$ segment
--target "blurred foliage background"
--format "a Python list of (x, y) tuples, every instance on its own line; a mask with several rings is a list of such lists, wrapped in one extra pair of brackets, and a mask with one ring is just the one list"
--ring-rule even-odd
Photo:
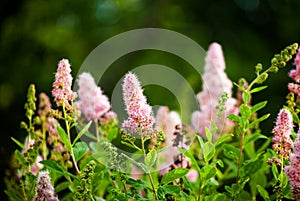
[[(210, 1), (198, 0), (110, 0), (66, 1), (22, 0), (17, 1), (2, 0), (0, 8), (0, 95), (1, 126), (0, 137), (0, 166), (2, 179), (12, 152), (16, 147), (10, 138), (14, 137), (23, 140), (26, 133), (20, 129), (19, 122), (25, 119), (23, 106), (26, 101), (27, 89), (30, 83), (35, 83), (38, 93), (44, 91), (50, 95), (51, 88), (58, 61), (62, 58), (70, 59), (74, 76), (88, 54), (103, 41), (125, 31), (139, 28), (152, 27), (163, 28), (173, 30), (188, 36), (206, 49), (212, 41), (222, 44), (227, 66), (226, 72), (233, 81), (237, 81), (241, 76), (251, 80), (254, 76), (254, 67), (257, 62), (261, 62), (267, 67), (273, 55), (288, 45), (294, 42), (300, 42), (300, 0), (221, 0)], [(104, 79), (100, 83), (106, 94), (111, 95), (114, 81), (119, 79), (128, 69), (138, 65), (156, 63), (174, 67), (187, 77), (192, 76), (180, 66), (183, 62), (174, 56), (161, 53), (138, 52), (121, 58), (113, 64), (117, 70)], [(274, 120), (285, 99), (287, 92), (286, 85), (290, 80), (287, 75), (289, 69), (285, 68), (268, 80), (269, 88), (254, 98), (255, 102), (261, 100), (268, 99), (269, 103), (264, 112), (271, 112), (271, 118), (262, 125), (263, 133), (270, 134)], [(201, 80), (195, 78), (191, 82), (195, 91), (201, 90)], [(156, 96), (169, 101), (164, 96)], [(2, 188), (0, 197), (4, 196)], [(145, 90), (149, 95), (153, 92)], [(0, 186), (4, 187), (2, 180)]]

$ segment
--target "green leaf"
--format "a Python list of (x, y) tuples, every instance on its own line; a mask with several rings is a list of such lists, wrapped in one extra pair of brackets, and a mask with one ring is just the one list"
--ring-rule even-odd
[(234, 134), (229, 133), (231, 134), (227, 134), (223, 136), (216, 141), (215, 146), (216, 147), (220, 145), (231, 137), (235, 136), (234, 135)]
[(261, 117), (251, 122), (249, 125), (250, 128), (258, 123), (267, 119), (270, 115), (271, 114), (266, 114)]
[(201, 150), (202, 149), (204, 148), (204, 142), (201, 136), (197, 135), (197, 138), (199, 142)]
[(204, 145), (203, 154), (204, 152), (204, 158), (205, 162), (207, 162), (212, 159), (215, 153), (215, 149), (214, 144), (213, 144), (210, 142), (206, 142)]
[(15, 155), (18, 160), (21, 164), (25, 164), (26, 162), (26, 161), (22, 153), (17, 149), (15, 151)]
[(52, 170), (62, 174), (62, 175), (66, 176), (66, 175), (70, 176), (75, 179), (78, 180), (78, 178), (74, 175), (65, 170), (65, 169), (58, 164), (54, 161), (50, 160), (44, 160), (39, 162), (44, 165), (46, 167)]
[(214, 196), (212, 200), (213, 201), (223, 201), (227, 200), (227, 197), (223, 194), (219, 193), (215, 195)]
[(277, 166), (273, 164), (271, 170), (272, 168), (272, 170), (273, 175), (275, 179), (276, 181), (279, 175), (278, 171)]
[(255, 134), (254, 134), (251, 136), (249, 136), (249, 135), (245, 137), (244, 144), (244, 145), (248, 145), (247, 144), (255, 141), (259, 139), (268, 139), (268, 137), (264, 135), (257, 133)]
[(208, 165), (203, 167), (202, 167), (200, 171), (200, 175), (201, 179), (203, 182), (208, 180), (213, 177), (216, 173), (216, 168), (210, 165)]
[(121, 141), (122, 144), (134, 149), (135, 150), (140, 150), (136, 148), (138, 147), (136, 147), (130, 143), (125, 141)]
[(220, 159), (215, 159), (217, 160), (213, 160), (210, 164), (212, 165), (217, 164), (221, 167), (224, 167), (224, 164), (222, 160)]
[(127, 184), (132, 187), (136, 189), (137, 190), (146, 189), (144, 188), (149, 188), (149, 184), (143, 180), (140, 179), (136, 180), (130, 177), (126, 180), (126, 184)]
[(57, 123), (54, 124), (56, 124), (56, 128), (59, 135), (62, 141), (66, 146), (67, 150), (71, 152), (72, 148), (71, 144), (66, 133), (65, 134), (65, 130)]
[(66, 182), (59, 183), (55, 188), (55, 193), (58, 193), (66, 189), (70, 186), (70, 182), (68, 181), (64, 181)]
[(118, 127), (113, 127), (115, 128), (110, 129), (106, 137), (108, 140), (109, 141), (111, 141), (115, 139), (118, 135), (119, 131)]
[(87, 132), (92, 122), (93, 121), (89, 121), (89, 123), (85, 125), (83, 129), (80, 131), (76, 137), (73, 142), (73, 147), (74, 145), (80, 138), (81, 137)]
[(227, 120), (228, 118), (231, 122), (232, 121), (240, 123), (241, 120), (240, 117), (234, 114), (230, 114), (227, 116)]
[(14, 138), (12, 136), (11, 138), (23, 151), (24, 149), (24, 145), (20, 142)]
[(251, 110), (247, 105), (243, 104), (241, 104), (240, 107), (240, 113), (243, 120), (248, 120), (250, 118), (251, 114)]
[(138, 162), (132, 158), (131, 158), (128, 156), (124, 154), (124, 158), (125, 157), (134, 164), (138, 167), (142, 169), (144, 172), (148, 174), (149, 172), (149, 171), (146, 165), (142, 163)]
[(157, 154), (156, 149), (155, 151), (154, 149), (150, 151), (147, 155), (145, 159), (145, 163), (147, 167), (152, 167), (155, 163), (157, 158)]
[(262, 87), (258, 87), (251, 90), (250, 93), (255, 93), (263, 90), (267, 88), (269, 86), (260, 86)]
[(184, 176), (188, 173), (189, 170), (185, 168), (176, 168), (169, 172), (164, 175), (161, 181), (161, 184), (167, 184), (175, 180), (176, 179), (180, 178)]
[(78, 162), (89, 150), (89, 149), (88, 145), (84, 142), (77, 142), (73, 148), (73, 151), (75, 159)]
[(212, 142), (212, 134), (210, 130), (206, 127), (205, 129), (206, 137), (208, 141), (208, 142)]
[(242, 94), (242, 98), (244, 103), (248, 103), (250, 100), (251, 96), (249, 92), (248, 91), (244, 91)]
[(51, 160), (44, 160), (39, 162), (44, 165), (46, 167), (50, 169), (58, 172), (63, 174), (65, 172), (64, 168), (59, 165), (55, 161)]
[(256, 185), (256, 189), (257, 188), (259, 193), (263, 198), (265, 201), (270, 201), (270, 199), (268, 191), (264, 189), (261, 185)]
[(256, 105), (252, 106), (251, 111), (252, 114), (261, 109), (265, 107), (267, 103), (267, 101), (262, 101), (264, 102), (257, 103)]
[(234, 159), (237, 160), (239, 156), (239, 149), (231, 145), (225, 144), (223, 153), (224, 153), (225, 156), (230, 159)]
[(164, 195), (169, 194), (169, 195), (173, 195), (174, 196), (179, 194), (181, 190), (179, 186), (169, 185), (163, 185), (165, 186), (160, 186), (157, 191)]

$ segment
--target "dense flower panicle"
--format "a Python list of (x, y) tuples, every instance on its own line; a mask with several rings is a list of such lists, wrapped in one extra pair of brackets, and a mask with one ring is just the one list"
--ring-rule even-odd
[[(205, 128), (209, 126), (211, 120), (215, 121), (218, 128), (224, 133), (229, 132), (235, 124), (227, 119), (226, 120), (226, 116), (230, 114), (238, 114), (239, 110), (237, 106), (237, 100), (232, 97), (232, 83), (229, 79), (224, 71), (225, 69), (225, 63), (221, 46), (216, 43), (212, 43), (209, 48), (205, 61), (205, 71), (203, 75), (203, 85), (202, 90), (197, 96), (198, 101), (200, 105), (200, 111), (195, 111), (192, 115), (192, 123), (197, 132), (201, 135), (205, 137)], [(217, 112), (216, 106), (218, 105), (218, 101), (224, 91), (227, 93), (229, 98), (226, 103), (226, 109), (222, 117), (218, 120), (217, 116)]]
[(298, 83), (300, 83), (300, 48), (298, 48), (298, 50), (296, 56), (294, 60), (294, 64), (296, 67), (296, 69), (294, 69), (289, 72), (289, 76), (293, 79)]
[(289, 156), (291, 152), (292, 145), (292, 141), (290, 137), (293, 127), (293, 119), (291, 113), (286, 109), (281, 109), (279, 113), (276, 121), (276, 125), (273, 129), (272, 131), (274, 135), (273, 139), (272, 137), (273, 147), (272, 145), (273, 150), (279, 154), (279, 157), (284, 157), (282, 158), (288, 159)]
[(51, 110), (52, 105), (51, 104), (49, 97), (44, 93), (40, 93), (39, 96), (39, 101), (38, 114), (41, 116), (47, 116)]
[(289, 179), (293, 197), (297, 199), (298, 200), (300, 200), (300, 131), (299, 129), (296, 140), (293, 145), (294, 145), (294, 153), (290, 155), (290, 165), (285, 167), (284, 170), (286, 174)]
[(147, 100), (146, 98), (143, 94), (143, 90), (140, 85), (139, 81), (135, 74), (134, 74), (130, 72), (128, 73), (127, 73), (124, 79), (123, 86), (123, 97), (126, 108), (129, 118), (123, 122), (122, 127), (127, 130), (134, 132), (138, 132), (140, 130), (151, 130), (153, 129), (154, 119), (153, 115), (152, 108), (151, 106), (147, 104)]
[(40, 172), (37, 180), (36, 189), (36, 193), (33, 199), (33, 201), (59, 201), (59, 200), (56, 195), (55, 195), (53, 186), (52, 186), (50, 177), (49, 176), (49, 172), (47, 171), (42, 171), (44, 172)]
[(95, 82), (93, 77), (88, 73), (85, 72), (79, 75), (78, 84), (79, 88), (78, 91), (78, 95), (80, 100), (77, 103), (78, 107), (82, 114), (84, 114), (85, 118), (88, 120), (93, 120), (95, 121), (100, 120), (101, 116), (102, 116), (107, 112), (108, 112), (111, 107), (108, 97), (104, 95), (100, 87), (97, 86)]
[(52, 86), (52, 94), (54, 98), (57, 105), (58, 106), (62, 106), (64, 102), (64, 105), (68, 108), (72, 107), (71, 106), (69, 102), (69, 101), (73, 101), (76, 97), (77, 96), (75, 92), (73, 92), (71, 88), (73, 79), (71, 74), (71, 70), (69, 62), (67, 59), (63, 59), (59, 62), (58, 66), (57, 71), (55, 75), (55, 80)]

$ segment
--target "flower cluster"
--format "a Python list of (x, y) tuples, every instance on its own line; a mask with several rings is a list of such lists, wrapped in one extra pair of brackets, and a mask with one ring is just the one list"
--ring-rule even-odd
[(51, 180), (49, 176), (49, 172), (47, 171), (42, 171), (41, 173), (40, 171), (37, 181), (36, 190), (36, 194), (34, 198), (33, 197), (33, 201), (59, 201), (59, 199), (55, 196), (54, 189), (51, 183)]
[(88, 121), (90, 120), (97, 121), (107, 112), (108, 112), (111, 106), (107, 96), (103, 94), (101, 88), (97, 86), (95, 82), (93, 77), (88, 73), (85, 72), (79, 75), (78, 84), (79, 85), (78, 94), (80, 100), (77, 103), (81, 112), (85, 115), (85, 117)]
[[(203, 77), (203, 81), (202, 90), (197, 96), (198, 101), (200, 105), (200, 111), (195, 111), (192, 115), (192, 123), (197, 132), (201, 135), (205, 137), (205, 128), (210, 128), (210, 120), (215, 121), (217, 126), (223, 133), (227, 133), (234, 125), (234, 123), (225, 118), (229, 114), (238, 114), (239, 110), (236, 106), (237, 100), (234, 98), (232, 98), (232, 82), (228, 78), (225, 72), (225, 63), (221, 46), (216, 43), (212, 43), (209, 48), (207, 54), (205, 61), (206, 61), (205, 70)], [(217, 117), (218, 112), (216, 106), (218, 105), (218, 101), (221, 96), (225, 91), (228, 95), (228, 99), (226, 102), (226, 108), (223, 117), (219, 118)]]
[(143, 90), (140, 85), (140, 83), (138, 79), (135, 74), (134, 74), (130, 72), (128, 73), (127, 73), (124, 79), (123, 86), (123, 97), (126, 108), (129, 118), (123, 122), (122, 127), (127, 130), (132, 131), (130, 132), (148, 131), (153, 129), (154, 119), (153, 115), (152, 108), (151, 106), (147, 104), (147, 100), (145, 96), (143, 94)]
[(69, 101), (73, 101), (76, 97), (77, 96), (75, 92), (73, 92), (71, 88), (73, 79), (71, 74), (71, 70), (69, 62), (67, 59), (62, 59), (59, 63), (58, 65), (57, 72), (55, 75), (55, 81), (52, 86), (53, 87), (52, 92), (52, 94), (57, 105), (58, 106), (66, 105), (65, 106), (66, 108), (70, 108), (71, 106), (69, 102)]
[(292, 192), (294, 199), (295, 197), (298, 201), (300, 198), (300, 176), (299, 178), (300, 172), (300, 133), (299, 130), (297, 136), (296, 140), (293, 145), (294, 145), (294, 152), (290, 157), (290, 165), (285, 167), (284, 170), (286, 174), (289, 179)]
[(291, 138), (290, 137), (293, 127), (293, 119), (291, 113), (286, 109), (281, 109), (278, 115), (276, 122), (276, 126), (274, 127), (272, 133), (273, 131), (274, 136), (272, 139), (273, 144), (272, 148), (273, 148), (275, 152), (279, 153), (279, 157), (283, 157), (284, 159), (288, 159), (289, 155), (291, 154), (292, 142)]

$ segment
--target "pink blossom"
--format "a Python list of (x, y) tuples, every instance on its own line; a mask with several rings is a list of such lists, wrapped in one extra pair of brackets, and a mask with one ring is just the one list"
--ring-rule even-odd
[(289, 83), (288, 86), (289, 91), (299, 96), (300, 96), (300, 85), (293, 83)]
[(296, 69), (294, 69), (289, 72), (289, 76), (293, 79), (298, 83), (300, 83), (300, 48), (299, 46), (297, 54), (294, 60), (294, 64), (296, 67)]
[(51, 106), (52, 108), (51, 103), (49, 97), (44, 93), (40, 93), (39, 96), (39, 105), (38, 114), (42, 116), (44, 116), (48, 115), (48, 114), (51, 110)]
[(291, 152), (292, 145), (292, 141), (290, 137), (293, 127), (293, 119), (291, 113), (286, 109), (281, 109), (279, 113), (276, 121), (276, 125), (273, 129), (272, 131), (274, 135), (272, 139), (273, 145), (272, 147), (275, 152), (279, 153), (279, 157), (282, 157), (286, 159), (288, 158)]
[(169, 113), (169, 108), (166, 106), (161, 106), (157, 111), (155, 119), (155, 130), (159, 131), (163, 131), (164, 129), (165, 124)]
[(40, 172), (37, 180), (36, 189), (36, 193), (33, 199), (33, 201), (46, 201), (44, 200), (51, 201), (59, 201), (59, 200), (55, 194), (54, 189), (54, 188), (51, 183), (51, 180), (49, 176), (49, 172), (47, 171), (42, 171), (44, 172)]
[[(205, 61), (205, 71), (203, 75), (203, 83), (202, 90), (197, 96), (198, 101), (200, 105), (200, 111), (195, 111), (192, 115), (192, 123), (197, 132), (201, 135), (205, 137), (205, 127), (209, 128), (210, 122), (212, 120), (216, 123), (217, 127), (223, 132), (221, 133), (226, 133), (230, 131), (235, 124), (227, 119), (226, 120), (226, 116), (230, 114), (238, 114), (239, 110), (236, 106), (237, 100), (232, 97), (232, 83), (229, 79), (224, 71), (225, 69), (225, 63), (221, 46), (216, 43), (212, 43), (209, 48), (207, 54)], [(218, 105), (218, 101), (221, 96), (224, 91), (228, 94), (229, 98), (226, 103), (226, 109), (223, 114), (222, 118), (217, 118), (217, 111), (216, 106)]]
[(100, 123), (102, 124), (106, 124), (112, 121), (112, 120), (117, 121), (118, 116), (117, 115), (114, 111), (110, 111), (106, 113), (105, 113), (103, 117), (101, 118), (100, 119)]
[(197, 180), (198, 176), (199, 176), (198, 171), (197, 171), (193, 169), (189, 170), (189, 171), (186, 176), (188, 180), (195, 182)]
[(290, 155), (290, 165), (285, 167), (284, 170), (286, 174), (289, 179), (293, 197), (297, 199), (298, 200), (300, 200), (300, 131), (299, 129), (296, 140), (293, 145), (294, 147), (294, 153)]
[(153, 128), (154, 119), (152, 109), (152, 108), (149, 104), (148, 106), (146, 98), (143, 94), (143, 90), (140, 85), (139, 81), (136, 76), (136, 75), (130, 72), (128, 73), (127, 73), (124, 79), (123, 86), (123, 97), (126, 108), (129, 118), (123, 122), (122, 126), (123, 128), (132, 132), (138, 132), (141, 130), (152, 130)]
[(52, 86), (52, 94), (54, 98), (57, 105), (57, 106), (61, 106), (64, 104), (67, 108), (71, 108), (69, 101), (73, 101), (76, 97), (77, 96), (75, 92), (73, 92), (71, 88), (72, 84), (72, 78), (70, 65), (68, 60), (66, 59), (62, 59), (59, 63), (58, 65), (57, 72), (55, 75), (55, 80)]
[(95, 82), (93, 77), (88, 73), (85, 72), (79, 75), (78, 83), (79, 87), (78, 91), (79, 99), (80, 99), (77, 103), (82, 114), (83, 113), (84, 114), (86, 119), (95, 121), (100, 119), (106, 112), (108, 112), (111, 106), (108, 97), (104, 95), (100, 87), (97, 86)]
[(39, 162), (43, 160), (42, 156), (38, 155), (34, 164), (30, 167), (30, 171), (33, 175), (37, 175), (37, 174), (41, 168), (42, 169), (44, 167), (43, 164), (39, 163)]

